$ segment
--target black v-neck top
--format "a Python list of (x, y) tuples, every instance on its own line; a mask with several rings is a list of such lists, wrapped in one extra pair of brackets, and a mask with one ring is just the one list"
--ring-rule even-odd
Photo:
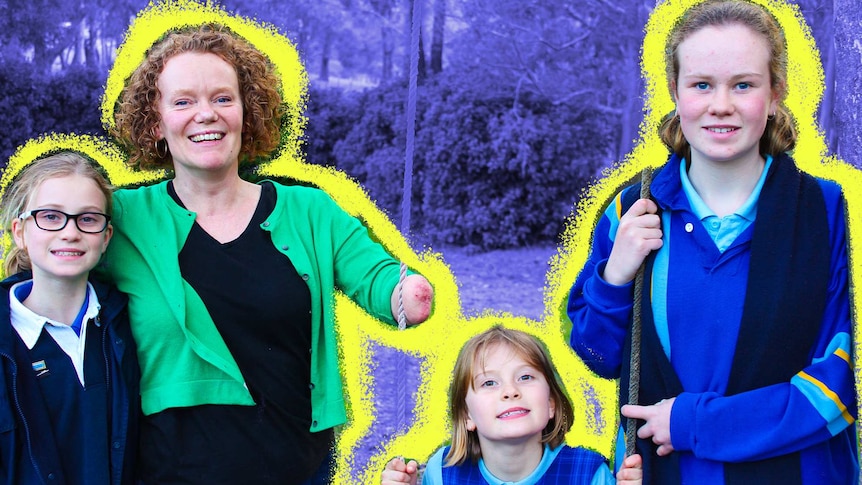
[[(311, 433), (310, 359), (311, 339), (311, 306), (309, 289), (288, 258), (274, 247), (270, 234), (260, 226), (275, 208), (276, 192), (272, 183), (261, 184), (261, 198), (250, 222), (239, 238), (221, 244), (195, 222), (179, 256), (181, 275), (200, 296), (244, 377), (256, 406), (212, 405), (168, 409), (146, 418), (142, 431), (143, 469), (152, 471), (153, 475), (143, 478), (148, 483), (297, 483), (315, 471), (329, 450), (332, 432)], [(178, 204), (183, 205), (170, 183), (168, 192)]]

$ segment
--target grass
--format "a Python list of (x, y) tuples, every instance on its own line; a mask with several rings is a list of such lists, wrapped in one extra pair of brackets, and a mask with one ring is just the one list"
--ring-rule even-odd
[(556, 245), (542, 245), (477, 253), (461, 247), (434, 248), (443, 254), (444, 259), (451, 268), (459, 285), (462, 303), (465, 315), (474, 315), (486, 310), (504, 311), (537, 319), (543, 314), (543, 290), (551, 256), (556, 252)]

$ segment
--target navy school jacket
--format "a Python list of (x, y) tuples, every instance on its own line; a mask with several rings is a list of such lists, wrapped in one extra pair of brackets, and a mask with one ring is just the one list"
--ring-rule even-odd
[[(27, 349), (10, 323), (9, 290), (14, 284), (31, 278), (28, 273), (20, 273), (0, 282), (0, 359), (0, 479), (5, 484), (27, 485), (34, 484), (59, 485), (67, 483), (60, 465), (59, 452), (54, 440), (49, 417), (27, 355)], [(91, 281), (101, 305), (99, 316), (104, 343), (102, 351), (107, 367), (109, 407), (111, 413), (109, 445), (111, 485), (130, 484), (134, 483), (140, 409), (139, 398), (139, 370), (134, 341), (129, 327), (126, 296), (114, 288), (99, 282)]]

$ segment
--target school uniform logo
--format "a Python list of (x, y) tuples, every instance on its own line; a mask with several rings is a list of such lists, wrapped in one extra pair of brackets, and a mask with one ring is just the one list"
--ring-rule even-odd
[(48, 375), (49, 371), (46, 364), (45, 360), (39, 360), (41, 361), (32, 362), (32, 367), (35, 372), (37, 377), (42, 377)]

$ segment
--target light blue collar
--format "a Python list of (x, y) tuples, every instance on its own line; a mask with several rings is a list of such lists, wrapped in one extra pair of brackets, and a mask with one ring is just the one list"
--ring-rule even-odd
[[(685, 194), (690, 203), (693, 212), (701, 221), (711, 216), (717, 216), (705, 203), (701, 197), (694, 188), (687, 174), (686, 161), (683, 157), (680, 163), (680, 177), (682, 186)], [(755, 220), (757, 211), (757, 202), (773, 159), (771, 155), (766, 155), (766, 159), (764, 168), (758, 181), (747, 200), (734, 214), (743, 218), (750, 222)]]
[(564, 446), (564, 444), (552, 450), (547, 443), (544, 446), (542, 458), (536, 468), (527, 476), (523, 479), (515, 482), (508, 482), (500, 480), (492, 474), (486, 467), (483, 459), (479, 459), (479, 469), (484, 479), (491, 485), (532, 485), (538, 483), (552, 464), (557, 455)]

